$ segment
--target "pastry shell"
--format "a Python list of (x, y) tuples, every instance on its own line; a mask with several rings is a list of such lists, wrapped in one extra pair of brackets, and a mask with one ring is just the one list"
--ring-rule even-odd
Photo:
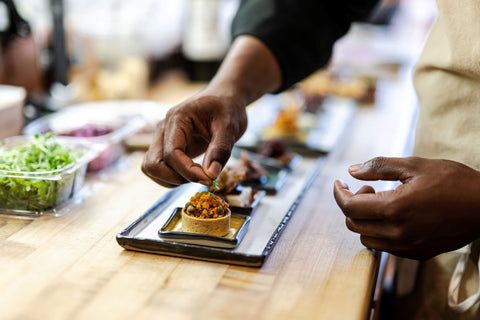
[(216, 236), (224, 236), (230, 231), (230, 226), (231, 210), (227, 208), (227, 214), (219, 218), (199, 218), (189, 215), (185, 213), (185, 207), (182, 210), (182, 231), (185, 232), (204, 234)]

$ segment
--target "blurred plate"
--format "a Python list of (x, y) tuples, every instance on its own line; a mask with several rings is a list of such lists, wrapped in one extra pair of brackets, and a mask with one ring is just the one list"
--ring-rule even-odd
[(357, 104), (353, 99), (330, 97), (325, 98), (320, 111), (315, 114), (300, 114), (299, 122), (301, 122), (299, 131), (294, 133), (278, 133), (277, 137), (275, 130), (271, 130), (274, 121), (278, 115), (280, 102), (279, 98), (271, 97), (267, 97), (268, 99), (263, 98), (252, 107), (249, 111), (249, 125), (246, 131), (242, 137), (236, 144), (237, 147), (256, 149), (264, 142), (271, 139), (281, 139), (286, 141), (290, 151), (298, 153), (303, 156), (312, 157), (316, 157), (327, 154), (334, 149), (348, 127), (350, 122), (357, 110)]

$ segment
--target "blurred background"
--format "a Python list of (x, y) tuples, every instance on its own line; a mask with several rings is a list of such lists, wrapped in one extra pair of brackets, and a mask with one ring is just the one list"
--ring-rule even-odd
[[(134, 1), (112, 0), (0, 0), (0, 84), (21, 87), (26, 91), (16, 93), (17, 100), (25, 97), (22, 109), (24, 124), (46, 114), (79, 102), (126, 99), (167, 100), (172, 83), (204, 83), (210, 79), (223, 58), (230, 43), (230, 24), (240, 0), (142, 0)], [(376, 84), (379, 78), (395, 76), (413, 65), (435, 15), (433, 0), (384, 0), (371, 17), (369, 23), (355, 24), (347, 35), (338, 42), (330, 65), (306, 81), (302, 88), (310, 100), (316, 101), (327, 95), (352, 96), (370, 104), (374, 101)], [(0, 94), (5, 99), (8, 93), (4, 89)]]

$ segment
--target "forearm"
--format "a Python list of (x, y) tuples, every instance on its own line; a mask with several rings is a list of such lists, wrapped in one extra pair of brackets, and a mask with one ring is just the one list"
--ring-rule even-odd
[(351, 22), (366, 19), (378, 0), (339, 0), (335, 1), (307, 0), (242, 0), (240, 7), (232, 23), (232, 37), (236, 38), (243, 35), (251, 35), (260, 40), (274, 53), (282, 74), (282, 82), (277, 91), (285, 90), (328, 63), (334, 42), (348, 31)]
[(280, 87), (282, 80), (281, 69), (275, 57), (268, 47), (259, 40), (251, 36), (244, 35), (236, 38), (216, 75), (209, 84), (204, 92), (223, 96), (233, 100), (240, 105), (245, 106), (262, 96), (263, 94), (277, 91)]

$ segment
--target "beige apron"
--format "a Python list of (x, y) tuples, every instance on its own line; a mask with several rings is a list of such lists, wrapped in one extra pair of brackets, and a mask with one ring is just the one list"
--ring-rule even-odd
[(414, 80), (418, 95), (421, 108), (417, 129), (414, 155), (430, 158), (442, 158), (459, 161), (480, 171), (480, 15), (480, 0), (437, 0), (439, 16), (430, 35), (416, 69)]
[[(429, 158), (440, 158), (459, 161), (480, 171), (480, 0), (437, 0), (439, 15), (429, 37), (415, 71), (414, 80), (420, 102), (420, 113), (417, 125), (414, 155)], [(478, 257), (467, 252), (463, 254), (457, 251), (440, 255), (421, 264), (416, 289), (412, 296), (417, 300), (414, 312), (410, 315), (412, 319), (480, 319), (478, 296)]]

